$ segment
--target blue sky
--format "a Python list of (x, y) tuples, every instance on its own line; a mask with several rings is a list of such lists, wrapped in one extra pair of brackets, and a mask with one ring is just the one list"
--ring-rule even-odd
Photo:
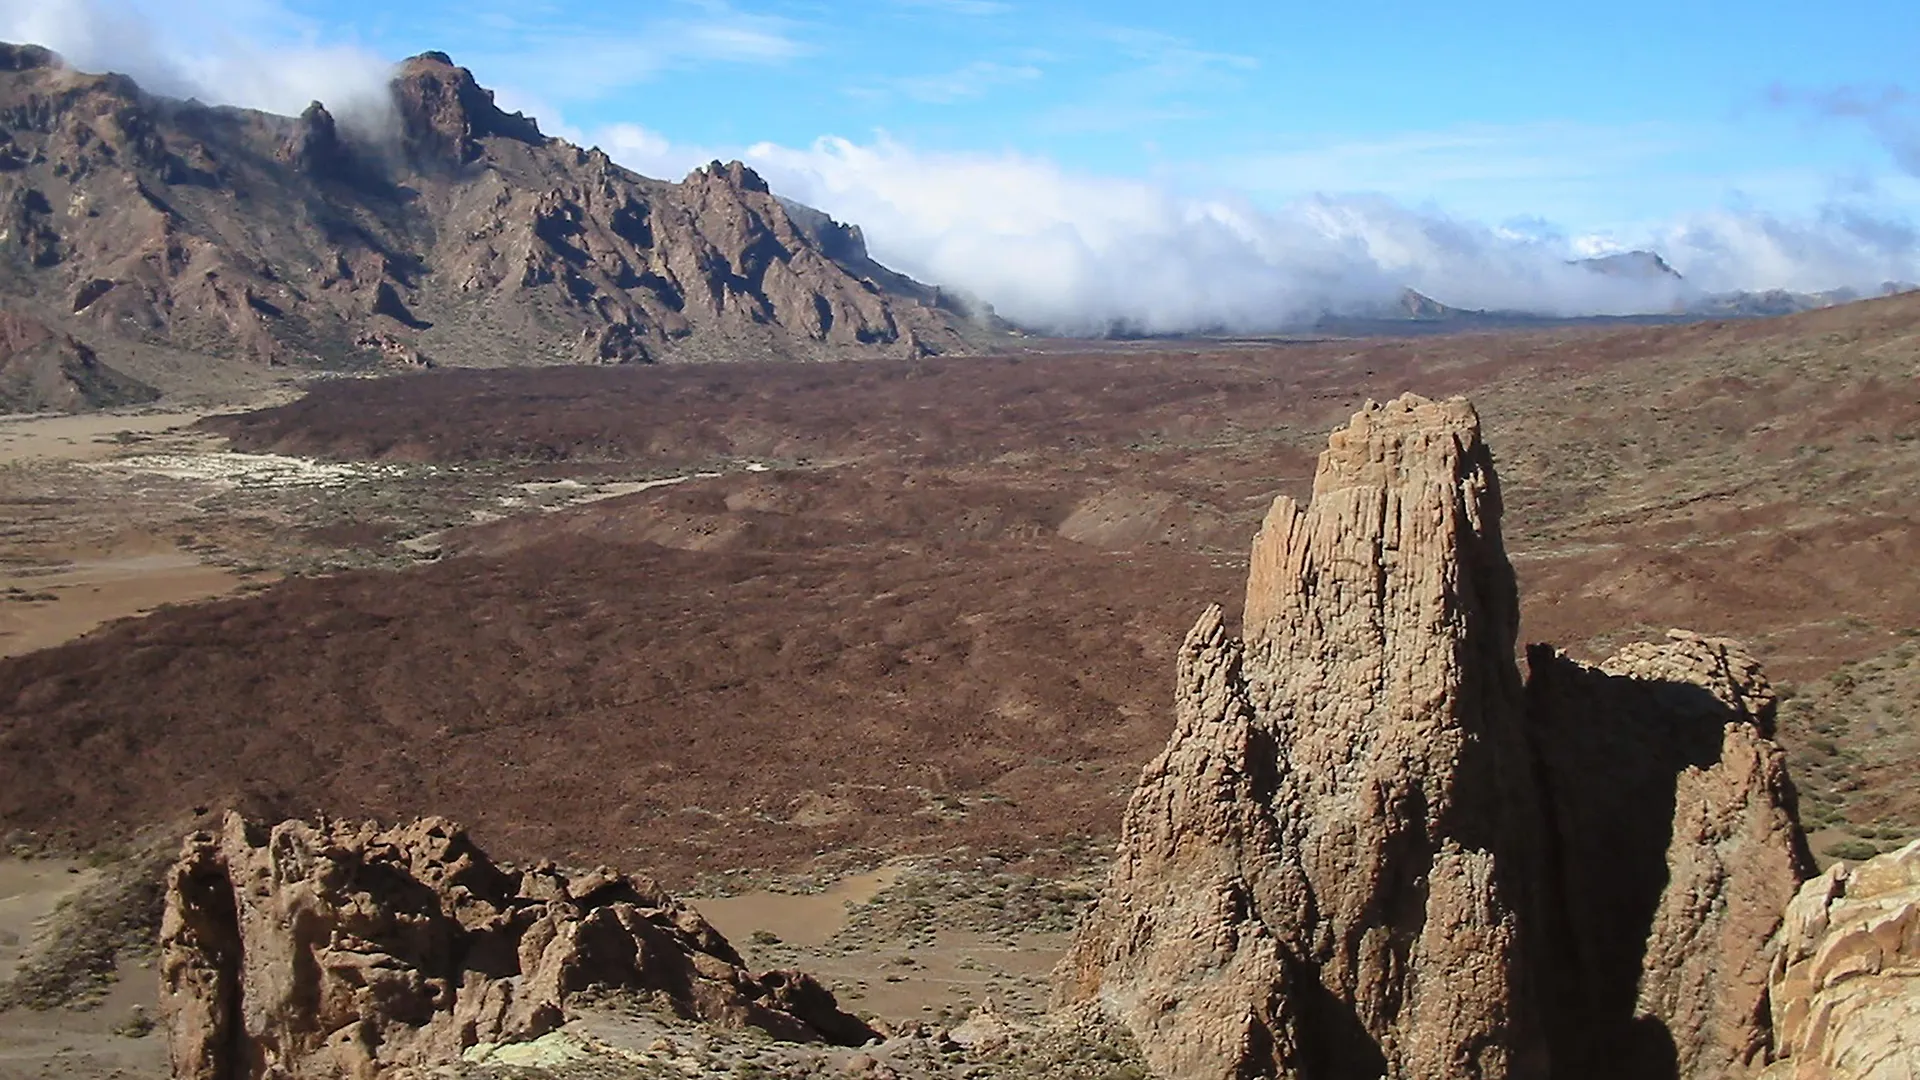
[(824, 134), (863, 139), (878, 131), (923, 150), (1014, 151), (1104, 175), (1158, 178), (1201, 189), (1231, 170), (1236, 188), (1274, 199), (1320, 190), (1372, 190), (1485, 218), (1563, 217), (1574, 230), (1660, 218), (1713, 202), (1751, 200), (1780, 210), (1807, 211), (1837, 186), (1898, 174), (1868, 128), (1777, 104), (1776, 87), (1811, 92), (1897, 86), (1920, 66), (1920, 3), (1615, 3), (1602, 6), (1483, 2), (1462, 9), (1410, 3), (1039, 3), (1014, 0), (873, 0), (853, 4), (571, 3), (485, 6), (359, 3), (300, 6), (317, 31), (398, 57), (430, 47), (448, 50), (512, 102), (583, 131), (635, 122), (679, 144), (805, 144)]
[[(1083, 276), (1142, 236), (1203, 277), (1228, 245), (1255, 271), (1284, 265), (1300, 299), (1370, 275), (1461, 292), (1464, 303), (1606, 308), (1666, 301), (1565, 295), (1541, 284), (1541, 260), (1635, 246), (1657, 246), (1704, 288), (1824, 288), (1920, 277), (1920, 81), (1920, 3), (1616, 2), (1603, 6), (1485, 3), (1450, 8), (1375, 0), (1304, 4), (876, 0), (846, 4), (690, 0), (473, 4), (209, 0), (179, 8), (148, 0), (0, 0), (0, 30), (49, 38), (80, 65), (113, 66), (154, 82), (163, 64), (200, 95), (281, 110), (354, 92), (344, 83), (419, 50), (442, 49), (551, 132), (600, 145), (642, 172), (674, 174), (711, 155), (748, 157), (788, 192), (863, 223), (881, 256), (987, 294), (1042, 287), (987, 265), (962, 231), (1011, 235)], [(1199, 252), (1183, 236), (1200, 219), (1221, 231)], [(1358, 245), (1362, 269), (1338, 261)], [(1199, 293), (1207, 282), (1160, 282)]]

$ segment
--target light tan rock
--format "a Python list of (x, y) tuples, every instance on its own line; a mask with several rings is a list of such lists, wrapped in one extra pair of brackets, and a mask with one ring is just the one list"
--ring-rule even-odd
[(368, 824), (286, 822), (268, 829), (230, 815), (219, 834), (195, 833), (170, 873), (161, 940), (161, 1000), (175, 1076), (184, 1080), (251, 1080), (266, 1077), (377, 1077), (455, 1059), (470, 1046), (535, 1039), (562, 1024), (570, 997), (588, 989), (646, 993), (690, 1019), (761, 1028), (783, 1039), (859, 1044), (874, 1035), (862, 1022), (839, 1011), (831, 994), (809, 977), (792, 971), (750, 975), (720, 933), (645, 879), (601, 870), (574, 877), (547, 865), (516, 874), (491, 862), (456, 825), (430, 818), (387, 831)]
[(1856, 866), (1840, 863), (1804, 885), (1788, 908), (1769, 979), (1775, 1062), (1764, 1074), (1765, 1080), (1912, 1080), (1920, 1075), (1920, 840)]

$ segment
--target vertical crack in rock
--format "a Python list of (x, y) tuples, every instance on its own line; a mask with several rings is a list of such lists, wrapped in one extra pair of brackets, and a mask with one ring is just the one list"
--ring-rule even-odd
[(1779, 748), (1771, 742), (1773, 697), (1755, 663), (1730, 642), (1677, 633), (1668, 644), (1636, 646), (1593, 669), (1536, 646), (1526, 688), (1515, 663), (1517, 583), (1500, 537), (1501, 489), (1474, 410), (1461, 398), (1437, 403), (1411, 395), (1360, 411), (1321, 456), (1309, 507), (1277, 498), (1252, 547), (1242, 643), (1210, 608), (1189, 635), (1177, 661), (1175, 732), (1130, 799), (1111, 879), (1056, 975), (1056, 1003), (1094, 1002), (1134, 1031), (1154, 1069), (1172, 1080), (1412, 1077), (1721, 1077), (1765, 1062), (1768, 945), (1786, 901), (1810, 870)]

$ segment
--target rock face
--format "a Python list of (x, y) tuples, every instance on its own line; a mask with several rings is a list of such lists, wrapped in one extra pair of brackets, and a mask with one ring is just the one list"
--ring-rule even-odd
[(855, 230), (778, 200), (749, 168), (715, 163), (674, 184), (637, 176), (602, 154), (542, 135), (532, 119), (499, 110), (490, 93), (442, 53), (423, 53), (396, 69), (386, 116), (339, 120), (317, 101), (296, 118), (154, 98), (123, 76), (76, 73), (46, 51), (7, 46), (0, 55), (0, 292), (72, 323), (72, 332), (200, 353), (212, 364), (371, 365), (382, 355), (357, 343), (392, 335), (407, 349), (472, 365), (897, 356), (964, 351), (993, 335), (938, 292), (871, 263)]
[(1189, 636), (1177, 662), (1175, 732), (1130, 799), (1111, 880), (1056, 975), (1056, 1003), (1094, 1001), (1133, 1030), (1148, 1058), (1165, 1077), (1719, 1077), (1765, 1059), (1767, 938), (1809, 866), (1780, 752), (1770, 741), (1773, 698), (1756, 666), (1732, 643), (1679, 634), (1664, 646), (1637, 646), (1594, 669), (1536, 647), (1524, 688), (1514, 661), (1518, 592), (1499, 532), (1500, 488), (1471, 406), (1409, 397), (1360, 412), (1321, 457), (1310, 507), (1278, 499), (1252, 547), (1243, 642), (1209, 609)]
[(162, 1002), (176, 1078), (236, 1080), (269, 1076), (368, 1077), (455, 1058), (472, 1045), (531, 1039), (560, 1026), (570, 996), (591, 989), (647, 993), (690, 1019), (761, 1028), (782, 1039), (859, 1044), (875, 1036), (861, 1021), (839, 1011), (830, 992), (796, 971), (748, 975), (730, 944), (695, 912), (662, 893), (648, 880), (603, 870), (573, 877), (546, 865), (520, 871), (493, 864), (457, 826), (435, 818), (384, 831), (370, 825), (284, 823), (266, 829), (230, 815), (220, 833), (191, 835), (170, 874), (161, 941)]
[(0, 310), (0, 413), (49, 411), (80, 412), (153, 401), (160, 392), (102, 362), (87, 345), (36, 320)]
[(1499, 1077), (1540, 1073), (1544, 1056), (1543, 1025), (1530, 1015), (1521, 918), (1529, 882), (1508, 869), (1535, 862), (1532, 768), (1524, 739), (1522, 687), (1511, 657), (1518, 620), (1512, 572), (1499, 540), (1499, 488), (1470, 406), (1408, 399), (1361, 413), (1320, 458), (1311, 509), (1277, 499), (1253, 547), (1243, 644), (1228, 637), (1215, 607), (1200, 619), (1179, 657), (1176, 732), (1130, 800), (1112, 881), (1062, 967), (1064, 1001), (1096, 996), (1133, 1029), (1150, 1061), (1168, 1077)]
[(1777, 1061), (1763, 1075), (1766, 1080), (1905, 1080), (1920, 1074), (1920, 841), (1853, 867), (1841, 862), (1804, 885), (1789, 907), (1768, 982)]

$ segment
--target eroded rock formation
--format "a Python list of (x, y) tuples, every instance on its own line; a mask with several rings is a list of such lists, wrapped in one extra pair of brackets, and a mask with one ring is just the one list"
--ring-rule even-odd
[(781, 1039), (859, 1044), (875, 1035), (810, 977), (793, 971), (750, 975), (727, 941), (698, 915), (643, 879), (602, 869), (575, 876), (545, 865), (518, 871), (492, 863), (455, 824), (431, 818), (386, 831), (371, 825), (286, 822), (267, 829), (230, 814), (220, 832), (191, 835), (169, 877), (161, 944), (162, 1001), (175, 1077), (191, 1080), (248, 1080), (265, 1076), (367, 1077), (456, 1058), (470, 1046), (535, 1038), (561, 1024), (570, 996), (593, 989), (645, 993), (687, 1018), (763, 1029)]
[(1242, 642), (1211, 608), (1188, 637), (1177, 664), (1175, 732), (1130, 799), (1111, 880), (1057, 974), (1057, 1002), (1095, 1001), (1132, 1029), (1155, 1068), (1173, 1080), (1256, 1077), (1719, 1077), (1765, 1062), (1767, 940), (1809, 866), (1779, 748), (1770, 741), (1774, 699), (1757, 667), (1734, 643), (1681, 634), (1588, 668), (1539, 646), (1524, 688), (1513, 656), (1518, 619), (1515, 578), (1501, 542), (1499, 481), (1470, 405), (1408, 397), (1358, 413), (1322, 454), (1309, 507), (1278, 499), (1253, 545)]
[(1176, 731), (1166, 751), (1145, 772), (1126, 813), (1121, 852), (1107, 890), (1063, 966), (1064, 999), (1097, 996), (1135, 1031), (1150, 1061), (1168, 1077), (1327, 1076), (1507, 1076), (1539, 1071), (1543, 1026), (1530, 1016), (1520, 924), (1527, 882), (1508, 868), (1533, 863), (1533, 781), (1522, 729), (1522, 688), (1511, 658), (1518, 621), (1512, 573), (1499, 541), (1499, 491), (1474, 413), (1465, 403), (1407, 400), (1359, 414), (1322, 455), (1310, 509), (1279, 498), (1253, 546), (1244, 644), (1227, 636), (1216, 607), (1201, 618), (1180, 654)]
[(1841, 862), (1804, 885), (1789, 907), (1769, 978), (1776, 1061), (1763, 1075), (1766, 1080), (1906, 1080), (1920, 1073), (1920, 841), (1853, 867)]

